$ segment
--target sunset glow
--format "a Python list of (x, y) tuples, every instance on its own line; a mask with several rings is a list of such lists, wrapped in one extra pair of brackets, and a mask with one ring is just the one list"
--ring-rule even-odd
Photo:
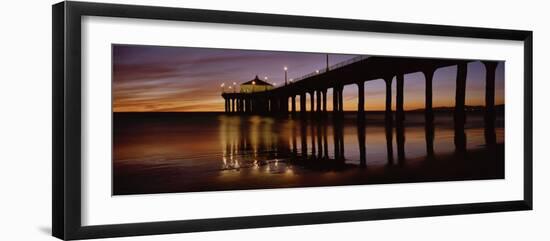
[[(222, 91), (238, 91), (239, 84), (253, 79), (256, 75), (263, 76), (266, 81), (277, 86), (285, 83), (285, 70), (290, 81), (306, 74), (326, 68), (326, 53), (309, 53), (199, 48), (113, 45), (113, 112), (224, 112), (224, 101), (220, 95)], [(456, 66), (436, 70), (433, 83), (433, 107), (454, 106), (454, 97), (456, 74)], [(484, 105), (485, 67), (479, 62), (468, 63), (466, 98), (466, 105)], [(420, 73), (405, 74), (404, 108), (408, 110), (424, 108), (424, 76)], [(365, 110), (384, 110), (385, 86), (383, 80), (372, 80), (365, 83)], [(504, 63), (499, 63), (496, 73), (496, 84), (495, 101), (497, 105), (504, 103)], [(357, 110), (357, 86), (349, 85), (344, 88), (344, 110)], [(329, 66), (355, 57), (357, 55), (329, 54)], [(328, 89), (328, 100), (332, 100), (332, 90)], [(332, 101), (327, 101), (328, 109), (332, 111)]]

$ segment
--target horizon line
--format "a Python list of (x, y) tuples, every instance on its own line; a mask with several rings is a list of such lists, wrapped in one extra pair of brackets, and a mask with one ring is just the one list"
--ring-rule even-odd
[[(216, 111), (168, 111), (159, 110), (155, 111), (112, 111), (112, 113), (226, 113), (230, 114), (234, 112), (225, 112), (224, 110)], [(486, 106), (482, 105), (465, 105), (465, 111), (481, 111)], [(435, 111), (447, 111), (454, 108), (453, 106), (442, 106), (440, 107), (433, 107), (432, 110)], [(404, 110), (404, 112), (414, 112), (425, 111), (425, 108), (420, 108), (418, 109)], [(384, 112), (387, 110), (365, 110), (365, 112)], [(359, 112), (356, 110), (344, 110), (344, 112)], [(317, 110), (312, 111), (310, 110), (305, 111), (310, 114), (312, 112), (316, 114)], [(499, 104), (494, 107), (505, 106), (505, 104)], [(468, 110), (468, 108), (474, 108), (477, 110)], [(325, 112), (335, 112), (332, 110), (328, 110)], [(294, 113), (299, 113), (302, 112), (298, 110)], [(393, 112), (397, 111), (392, 109), (392, 113)], [(289, 114), (293, 112), (289, 110)], [(320, 111), (323, 112), (325, 111)]]

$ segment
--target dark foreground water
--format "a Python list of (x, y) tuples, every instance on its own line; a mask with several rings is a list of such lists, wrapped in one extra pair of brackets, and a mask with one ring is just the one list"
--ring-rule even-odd
[(466, 135), (466, 151), (457, 151), (454, 142), (455, 132), (451, 113), (436, 113), (434, 122), (433, 155), (428, 154), (427, 145), (433, 138), (426, 138), (426, 128), (423, 113), (407, 113), (404, 129), (397, 131), (384, 125), (384, 113), (367, 113), (365, 124), (359, 124), (355, 113), (346, 113), (342, 121), (335, 121), (331, 118), (303, 118), (228, 115), (219, 113), (114, 113), (113, 152), (113, 195), (155, 193), (294, 187), (328, 186), (362, 184), (489, 179), (504, 178), (504, 125), (502, 116), (497, 117), (495, 132), (496, 144), (487, 145), (483, 117), (480, 113), (469, 113), (464, 131)]

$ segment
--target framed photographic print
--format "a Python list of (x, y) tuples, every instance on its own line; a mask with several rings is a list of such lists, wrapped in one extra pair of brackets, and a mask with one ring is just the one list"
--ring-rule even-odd
[(53, 235), (62, 239), (78, 239), (343, 222), (523, 210), (532, 210), (532, 31), (526, 31), (236, 12), (78, 2), (67, 1), (53, 5)]

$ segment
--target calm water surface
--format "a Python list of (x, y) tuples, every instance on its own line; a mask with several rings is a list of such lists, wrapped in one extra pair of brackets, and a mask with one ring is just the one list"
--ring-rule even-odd
[[(305, 118), (229, 115), (217, 113), (114, 113), (113, 151), (113, 191), (115, 195), (126, 194), (227, 190), (265, 188), (296, 187), (382, 183), (460, 180), (504, 178), (504, 129), (503, 117), (498, 117), (495, 130), (497, 144), (495, 148), (487, 148), (482, 114), (469, 114), (465, 128), (467, 152), (457, 155), (455, 150), (453, 120), (451, 113), (436, 113), (434, 125), (434, 156), (427, 156), (426, 131), (423, 113), (407, 113), (404, 131), (404, 145), (397, 145), (396, 130), (385, 128), (383, 113), (367, 113), (365, 124), (358, 124), (355, 113), (347, 113), (342, 121), (335, 121), (331, 118)], [(398, 160), (397, 152), (401, 148), (404, 152), (404, 160)]]

